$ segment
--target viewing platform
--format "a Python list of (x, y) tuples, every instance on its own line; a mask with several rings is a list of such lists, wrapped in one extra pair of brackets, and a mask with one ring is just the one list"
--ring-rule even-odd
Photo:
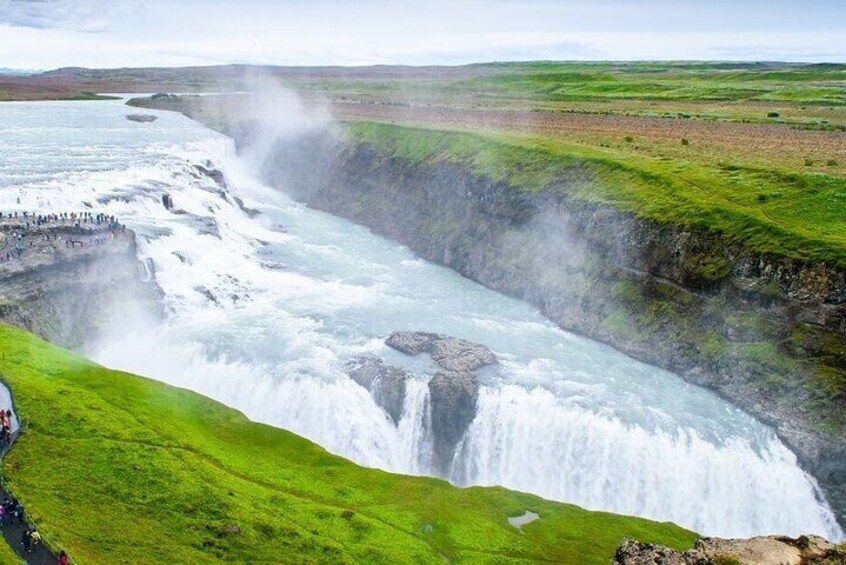
[(134, 234), (113, 216), (95, 212), (41, 214), (29, 212), (1, 212), (0, 217), (0, 274), (14, 274), (42, 266), (79, 258), (83, 256), (124, 251), (134, 243)]

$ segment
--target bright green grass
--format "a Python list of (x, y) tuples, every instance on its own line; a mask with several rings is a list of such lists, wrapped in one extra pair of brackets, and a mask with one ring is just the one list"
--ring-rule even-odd
[(724, 234), (727, 241), (742, 244), (754, 250), (807, 259), (827, 260), (846, 266), (846, 179), (820, 173), (767, 170), (731, 164), (714, 167), (688, 162), (647, 157), (622, 149), (580, 145), (546, 137), (489, 131), (451, 131), (368, 122), (348, 123), (350, 137), (373, 145), (379, 152), (417, 163), (444, 160), (469, 167), (474, 172), (522, 189), (534, 191), (550, 188), (562, 191), (572, 197), (611, 205), (642, 217), (701, 228)]
[[(28, 426), (3, 464), (3, 472), (37, 524), (55, 546), (67, 548), (77, 563), (444, 563), (522, 563), (539, 562), (607, 565), (622, 538), (629, 536), (678, 548), (690, 548), (695, 535), (674, 525), (586, 510), (499, 488), (456, 488), (441, 480), (397, 475), (357, 466), (289, 432), (248, 421), (242, 414), (194, 393), (129, 374), (108, 370), (16, 329), (0, 325), (0, 372), (15, 394), (19, 412)], [(521, 514), (530, 508), (542, 518), (518, 531), (505, 522), (507, 517)], [(238, 525), (238, 533), (227, 533), (226, 525)]]
[[(401, 78), (349, 73), (342, 77), (288, 76), (285, 82), (303, 92), (314, 91), (334, 100), (357, 100), (442, 106), (525, 110), (529, 109), (651, 116), (675, 116), (712, 121), (740, 121), (795, 124), (812, 129), (843, 131), (846, 108), (846, 64), (694, 62), (540, 62), (483, 63)], [(767, 116), (775, 111), (779, 117)]]
[(647, 62), (639, 63), (529, 62), (492, 65), (479, 65), (478, 69), (492, 69), (489, 73), (454, 83), (453, 89), (479, 91), (502, 97), (518, 97), (540, 100), (581, 100), (602, 99), (772, 101), (798, 102), (815, 105), (846, 105), (846, 65), (710, 63), (667, 63)]

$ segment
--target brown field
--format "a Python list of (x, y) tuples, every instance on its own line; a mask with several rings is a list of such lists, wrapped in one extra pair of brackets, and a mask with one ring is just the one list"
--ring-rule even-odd
[[(402, 106), (382, 104), (356, 104), (334, 102), (332, 106), (333, 115), (339, 119), (380, 121), (458, 129), (487, 129), (531, 133), (585, 145), (626, 149), (653, 157), (685, 160), (711, 165), (732, 163), (768, 168), (814, 170), (831, 174), (846, 175), (846, 132), (799, 129), (786, 124), (723, 122), (676, 118), (538, 111), (497, 110), (424, 106)], [(688, 139), (688, 145), (682, 145), (682, 139)]]

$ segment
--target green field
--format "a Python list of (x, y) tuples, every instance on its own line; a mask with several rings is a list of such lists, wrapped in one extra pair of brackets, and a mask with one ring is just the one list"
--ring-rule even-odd
[(550, 62), (482, 64), (498, 71), (490, 76), (477, 78), (458, 83), (459, 88), (488, 92), (495, 97), (517, 98), (522, 97), (548, 101), (637, 99), (652, 100), (759, 101), (774, 102), (797, 102), (809, 105), (846, 105), (846, 64), (710, 63), (632, 62), (626, 63)]
[(319, 92), (333, 100), (343, 99), (418, 104), (426, 103), (476, 108), (526, 109), (754, 122), (799, 124), (811, 127), (843, 129), (846, 125), (846, 64), (748, 63), (716, 62), (538, 62), (487, 63), (427, 71), (409, 69), (409, 79), (400, 75), (375, 76), (365, 73), (336, 76), (281, 76), (288, 84), (305, 92)]
[[(3, 463), (3, 473), (52, 547), (67, 549), (77, 563), (444, 563), (551, 563), (608, 564), (619, 542), (627, 536), (680, 548), (690, 548), (696, 535), (673, 525), (585, 510), (498, 488), (456, 488), (441, 480), (397, 475), (359, 467), (292, 433), (248, 421), (242, 414), (194, 393), (129, 374), (108, 370), (16, 329), (0, 325), (0, 372), (14, 393), (26, 429)], [(518, 532), (505, 519), (530, 509), (542, 517)]]
[(757, 251), (775, 253), (798, 258), (827, 260), (846, 266), (846, 178), (812, 172), (799, 172), (762, 169), (728, 163), (718, 166), (708, 166), (688, 161), (663, 160), (640, 155), (625, 148), (607, 148), (571, 143), (563, 139), (514, 133), (450, 131), (367, 122), (355, 122), (348, 125), (351, 137), (373, 144), (382, 153), (414, 162), (445, 160), (465, 165), (475, 172), (526, 190), (557, 189), (571, 197), (609, 204), (642, 217), (708, 229), (725, 235), (727, 242), (737, 242)]

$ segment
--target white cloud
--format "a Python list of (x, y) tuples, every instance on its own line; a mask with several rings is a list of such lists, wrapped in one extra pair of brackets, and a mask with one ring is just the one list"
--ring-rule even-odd
[(787, 0), (705, 1), (635, 0), (556, 1), (478, 0), (359, 1), (323, 0), (294, 1), (256, 0), (148, 0), (143, 4), (133, 0), (0, 0), (0, 66), (48, 68), (75, 65), (94, 67), (135, 66), (169, 66), (239, 62), (288, 65), (404, 63), (411, 64), (453, 64), (489, 60), (564, 59), (733, 59), (846, 60), (846, 3), (841, 0), (806, 0), (803, 4)]
[(0, 23), (10, 26), (39, 29), (68, 29), (85, 33), (109, 31), (116, 18), (140, 14), (145, 10), (143, 4), (132, 2), (105, 2), (101, 0), (0, 0)]

